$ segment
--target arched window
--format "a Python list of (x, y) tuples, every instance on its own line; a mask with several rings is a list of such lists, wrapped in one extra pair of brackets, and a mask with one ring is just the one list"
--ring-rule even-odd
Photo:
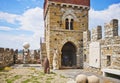
[(73, 30), (73, 24), (74, 20), (72, 19), (71, 18), (70, 25), (70, 30)]
[(67, 18), (65, 21), (65, 25), (66, 29), (69, 29), (69, 20)]
[(69, 18), (68, 16), (65, 20), (65, 29), (72, 30), (73, 30), (74, 20), (70, 15)]

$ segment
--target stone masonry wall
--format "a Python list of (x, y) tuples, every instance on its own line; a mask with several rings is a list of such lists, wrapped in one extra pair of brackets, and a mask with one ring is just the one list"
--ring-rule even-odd
[(45, 58), (46, 56), (47, 58), (46, 49), (46, 44), (45, 43), (41, 43), (41, 47), (40, 54), (40, 59), (42, 66)]
[[(61, 61), (62, 47), (63, 47), (65, 43), (69, 42), (73, 43), (76, 47), (77, 52), (76, 55), (77, 55), (81, 54), (80, 56), (82, 56), (82, 54), (82, 53), (79, 53), (80, 45), (80, 39), (81, 39), (83, 38), (79, 36), (81, 35), (82, 37), (82, 33), (81, 33), (78, 31), (76, 31), (76, 34), (74, 33), (75, 31), (66, 31), (62, 30), (64, 31), (61, 31), (57, 30), (59, 31), (54, 30), (52, 31), (51, 31), (50, 46), (50, 53), (51, 57), (50, 58), (52, 62), (54, 51), (54, 49), (57, 49), (59, 54), (59, 65), (61, 68)], [(80, 62), (78, 62), (78, 63), (80, 67)], [(79, 58), (81, 57), (78, 57), (78, 59)]]
[[(70, 42), (74, 45), (75, 45), (77, 52), (76, 51), (77, 62), (76, 60), (77, 64), (78, 67), (82, 66), (82, 60), (83, 52), (82, 54), (83, 48), (83, 46), (81, 42), (83, 39), (83, 31), (89, 30), (88, 29), (88, 14), (89, 8), (88, 6), (72, 4), (67, 3), (65, 4), (60, 3), (56, 2), (50, 2), (49, 1), (48, 6), (46, 9), (46, 13), (44, 17), (45, 25), (45, 36), (46, 50), (47, 56), (50, 62), (50, 65), (52, 69), (52, 64), (54, 48), (55, 49), (57, 48), (59, 55), (59, 65), (61, 68), (61, 56), (62, 52), (61, 54), (62, 47), (63, 47), (65, 43)], [(68, 31), (65, 26), (66, 26), (65, 22), (66, 18), (68, 18), (70, 22), (70, 19), (73, 19), (73, 30), (68, 29)]]
[[(97, 38), (99, 33), (99, 31), (98, 31), (94, 33), (92, 31), (92, 41), (88, 40), (86, 40), (86, 38), (89, 39), (90, 33), (89, 31), (84, 32), (83, 37), (84, 37), (83, 42), (84, 48), (83, 52), (84, 58), (84, 69), (88, 71), (90, 71), (94, 70), (96, 72), (100, 73), (101, 71), (101, 69), (108, 68), (112, 69), (116, 69), (120, 70), (120, 36), (118, 36), (118, 21), (117, 19), (112, 19), (114, 20), (111, 20), (109, 24), (108, 22), (106, 27), (106, 23), (104, 27), (105, 29), (105, 38), (101, 39), (103, 38), (98, 39), (100, 38)], [(97, 68), (89, 66), (89, 44), (93, 42), (99, 42), (100, 44), (100, 50), (101, 48), (100, 52), (101, 56), (100, 54), (101, 65), (100, 63), (101, 67), (99, 68)], [(93, 30), (98, 30), (97, 28)]]
[(118, 20), (116, 19), (114, 19), (109, 22), (111, 23), (106, 23), (104, 27), (106, 28), (104, 28), (105, 32), (104, 31), (105, 34), (106, 39), (107, 37), (111, 37), (118, 36)]
[(0, 48), (0, 68), (7, 66), (9, 66), (15, 63), (17, 58), (17, 54), (16, 51), (12, 50), (14, 49), (4, 48)]
[(89, 46), (91, 39), (91, 34), (89, 30), (84, 32), (83, 33), (83, 57), (84, 61), (83, 59), (84, 63), (84, 68), (87, 68), (87, 66), (89, 62)]
[(92, 39), (90, 40), (94, 41), (98, 40), (102, 38), (102, 27), (100, 26), (98, 26), (94, 29), (92, 29)]
[[(120, 36), (116, 36), (118, 37), (110, 38), (106, 38), (101, 42), (105, 42), (103, 43), (101, 43), (101, 68), (108, 68), (119, 69), (120, 71)], [(110, 61), (109, 59), (110, 57)]]

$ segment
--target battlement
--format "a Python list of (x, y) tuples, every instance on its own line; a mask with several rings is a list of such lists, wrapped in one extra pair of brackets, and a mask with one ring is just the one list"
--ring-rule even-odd
[[(110, 22), (105, 24), (104, 27), (104, 36), (105, 38), (109, 38), (113, 37), (118, 36), (118, 20), (116, 19), (112, 19)], [(92, 41), (96, 41), (102, 39), (102, 27), (100, 26), (95, 27), (97, 28), (92, 29), (92, 30), (91, 39), (90, 36), (90, 32), (91, 34), (90, 30), (89, 32), (87, 31), (83, 32), (83, 40), (85, 41), (89, 41), (88, 40), (88, 39)], [(87, 40), (86, 40), (86, 39), (87, 39)]]
[(85, 60), (84, 63), (84, 68), (91, 71), (91, 70), (95, 69), (95, 71), (99, 72), (99, 69), (103, 69), (106, 68), (111, 69), (115, 69), (120, 70), (120, 60), (119, 62), (120, 56), (120, 51), (119, 53), (120, 47), (120, 36), (118, 36), (118, 20), (116, 19), (112, 19), (109, 23), (105, 24), (104, 29), (104, 31), (105, 35), (104, 33), (105, 38), (102, 38), (102, 27), (100, 26), (95, 27), (97, 28), (92, 29), (92, 35), (90, 40), (90, 30), (89, 32), (87, 31), (83, 32), (83, 48), (84, 48), (83, 52)]
[(90, 36), (91, 34), (89, 30), (85, 31), (83, 33), (83, 41), (84, 43), (90, 41), (91, 37)]
[(111, 37), (118, 36), (118, 20), (116, 19), (114, 19), (110, 21), (110, 23), (105, 24), (104, 28), (105, 38)]
[(18, 53), (18, 50), (13, 51), (15, 50), (7, 48), (0, 48), (0, 68), (14, 64), (16, 62)]
[(98, 40), (102, 38), (102, 27), (100, 26), (98, 26), (94, 29), (92, 29), (92, 41), (94, 41)]
[[(20, 63), (19, 64), (23, 63), (23, 56), (24, 50), (22, 54), (21, 51), (19, 54), (18, 49), (14, 50), (9, 48), (0, 48), (0, 68), (1, 68), (15, 64), (16, 64)], [(38, 50), (31, 50), (30, 52), (30, 56), (27, 56), (27, 59), (29, 64), (40, 63), (40, 59), (39, 61), (40, 57), (40, 51)]]

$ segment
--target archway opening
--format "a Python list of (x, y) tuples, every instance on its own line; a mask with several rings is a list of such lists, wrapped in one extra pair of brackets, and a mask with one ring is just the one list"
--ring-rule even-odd
[(62, 49), (61, 61), (61, 65), (65, 67), (70, 66), (68, 67), (76, 66), (76, 49), (75, 45), (70, 42), (68, 42), (65, 44), (64, 45)]

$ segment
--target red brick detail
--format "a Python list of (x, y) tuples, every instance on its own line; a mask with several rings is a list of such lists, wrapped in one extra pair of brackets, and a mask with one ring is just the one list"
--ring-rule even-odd
[(90, 0), (44, 0), (44, 13), (45, 15), (46, 7), (48, 5), (45, 5), (49, 2), (48, 1), (58, 2), (63, 3), (74, 4), (79, 5), (90, 6)]
[(44, 16), (46, 11), (48, 0), (44, 0)]
[(90, 0), (47, 0), (50, 1), (56, 2), (65, 3), (72, 4), (81, 5), (90, 6)]

